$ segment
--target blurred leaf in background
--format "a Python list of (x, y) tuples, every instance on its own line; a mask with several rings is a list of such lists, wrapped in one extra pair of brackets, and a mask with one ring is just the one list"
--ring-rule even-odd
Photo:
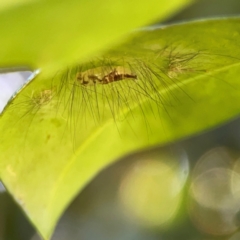
[(21, 66), (25, 65), (34, 68), (41, 68), (44, 75), (49, 76), (53, 75), (60, 69), (64, 68), (70, 64), (85, 60), (100, 50), (105, 50), (124, 39), (130, 31), (136, 28), (150, 23), (159, 19), (163, 19), (180, 9), (188, 3), (193, 2), (190, 0), (174, 0), (170, 1), (162, 0), (139, 1), (115, 0), (116, 1), (106, 0), (102, 1), (96, 0), (83, 1), (73, 0), (69, 2), (54, 0), (42, 0), (40, 1), (21, 1), (17, 6), (13, 5), (7, 8), (4, 2), (1, 3), (2, 9), (0, 16), (0, 28), (2, 29), (0, 41), (1, 47), (0, 54), (2, 57), (0, 60), (0, 66)]

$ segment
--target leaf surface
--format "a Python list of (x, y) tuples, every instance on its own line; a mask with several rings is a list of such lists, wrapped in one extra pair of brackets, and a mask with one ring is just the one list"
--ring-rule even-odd
[[(40, 75), (16, 97), (0, 119), (1, 142), (0, 147), (1, 158), (0, 167), (1, 178), (8, 189), (45, 239), (49, 238), (58, 219), (63, 211), (76, 194), (102, 169), (122, 156), (136, 150), (159, 144), (170, 142), (213, 127), (239, 115), (240, 107), (239, 95), (240, 51), (239, 47), (240, 35), (240, 18), (203, 21), (171, 26), (161, 29), (150, 29), (133, 33), (129, 42), (119, 46), (100, 57), (67, 71), (57, 74), (52, 80)], [(109, 84), (101, 84), (101, 80), (116, 69), (119, 74), (125, 74), (125, 78)], [(84, 75), (89, 84), (82, 85), (82, 80), (77, 78), (79, 72)], [(93, 79), (97, 80), (99, 84), (92, 84)]]

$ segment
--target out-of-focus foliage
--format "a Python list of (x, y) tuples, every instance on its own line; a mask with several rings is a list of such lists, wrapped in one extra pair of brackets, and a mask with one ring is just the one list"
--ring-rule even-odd
[(1, 57), (0, 62), (0, 67), (19, 66), (30, 66), (33, 68), (41, 68), (44, 75), (49, 76), (54, 74), (60, 69), (76, 62), (88, 58), (100, 50), (107, 49), (124, 37), (133, 29), (144, 25), (156, 20), (165, 18), (192, 1), (190, 0), (174, 0), (170, 1), (162, 0), (151, 0), (147, 2), (143, 0), (138, 1), (118, 0), (113, 1), (109, 0), (92, 0), (86, 1), (72, 0), (71, 2), (65, 1), (52, 0), (30, 1), (22, 0), (16, 5), (6, 5), (6, 1), (1, 1), (0, 6), (0, 22), (1, 34), (0, 43), (1, 47), (0, 52)]

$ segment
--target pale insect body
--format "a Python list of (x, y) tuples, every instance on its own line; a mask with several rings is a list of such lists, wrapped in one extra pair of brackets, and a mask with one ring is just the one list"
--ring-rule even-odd
[(37, 106), (41, 106), (48, 103), (52, 100), (53, 94), (53, 90), (51, 89), (46, 89), (42, 91), (38, 94), (37, 95), (32, 92), (32, 97), (31, 95), (32, 100), (32, 103)]
[(76, 77), (78, 82), (79, 81), (81, 85), (88, 85), (103, 84), (107, 84), (118, 81), (129, 79), (137, 80), (137, 75), (131, 72), (130, 70), (120, 66), (116, 66), (115, 68), (108, 68), (103, 69), (97, 68), (86, 70), (87, 71), (77, 73)]
[(175, 78), (179, 75), (188, 72), (192, 72), (196, 71), (195, 69), (189, 66), (190, 65), (189, 62), (195, 59), (196, 59), (199, 54), (200, 53), (189, 53), (181, 55), (177, 54), (174, 56), (172, 56), (172, 52), (169, 57), (168, 71), (167, 74), (169, 78)]

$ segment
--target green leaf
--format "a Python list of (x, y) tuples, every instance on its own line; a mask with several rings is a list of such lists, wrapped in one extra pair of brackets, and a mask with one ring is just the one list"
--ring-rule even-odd
[[(19, 94), (2, 116), (0, 123), (1, 138), (0, 151), (1, 155), (0, 172), (3, 182), (45, 239), (49, 239), (58, 218), (75, 195), (103, 168), (125, 154), (143, 148), (173, 141), (215, 126), (237, 116), (240, 110), (239, 91), (240, 57), (240, 18), (204, 21), (134, 32), (130, 41), (89, 62), (56, 75), (52, 81), (41, 75)], [(114, 74), (116, 82), (101, 85), (101, 80), (108, 79), (113, 75), (115, 69), (119, 72)]]
[(86, 59), (97, 51), (102, 51), (121, 38), (126, 37), (126, 34), (133, 29), (154, 21), (163, 19), (193, 0), (151, 0), (147, 1), (143, 0), (134, 0), (130, 1), (126, 0), (84, 0), (61, 1), (57, 0), (26, 1), (21, 0), (17, 6), (10, 2), (7, 5), (4, 0), (0, 5), (0, 22), (1, 34), (0, 43), (1, 47), (0, 52), (0, 65), (4, 67), (24, 65), (34, 68), (41, 68), (45, 76), (49, 76), (61, 68), (78, 61)]

